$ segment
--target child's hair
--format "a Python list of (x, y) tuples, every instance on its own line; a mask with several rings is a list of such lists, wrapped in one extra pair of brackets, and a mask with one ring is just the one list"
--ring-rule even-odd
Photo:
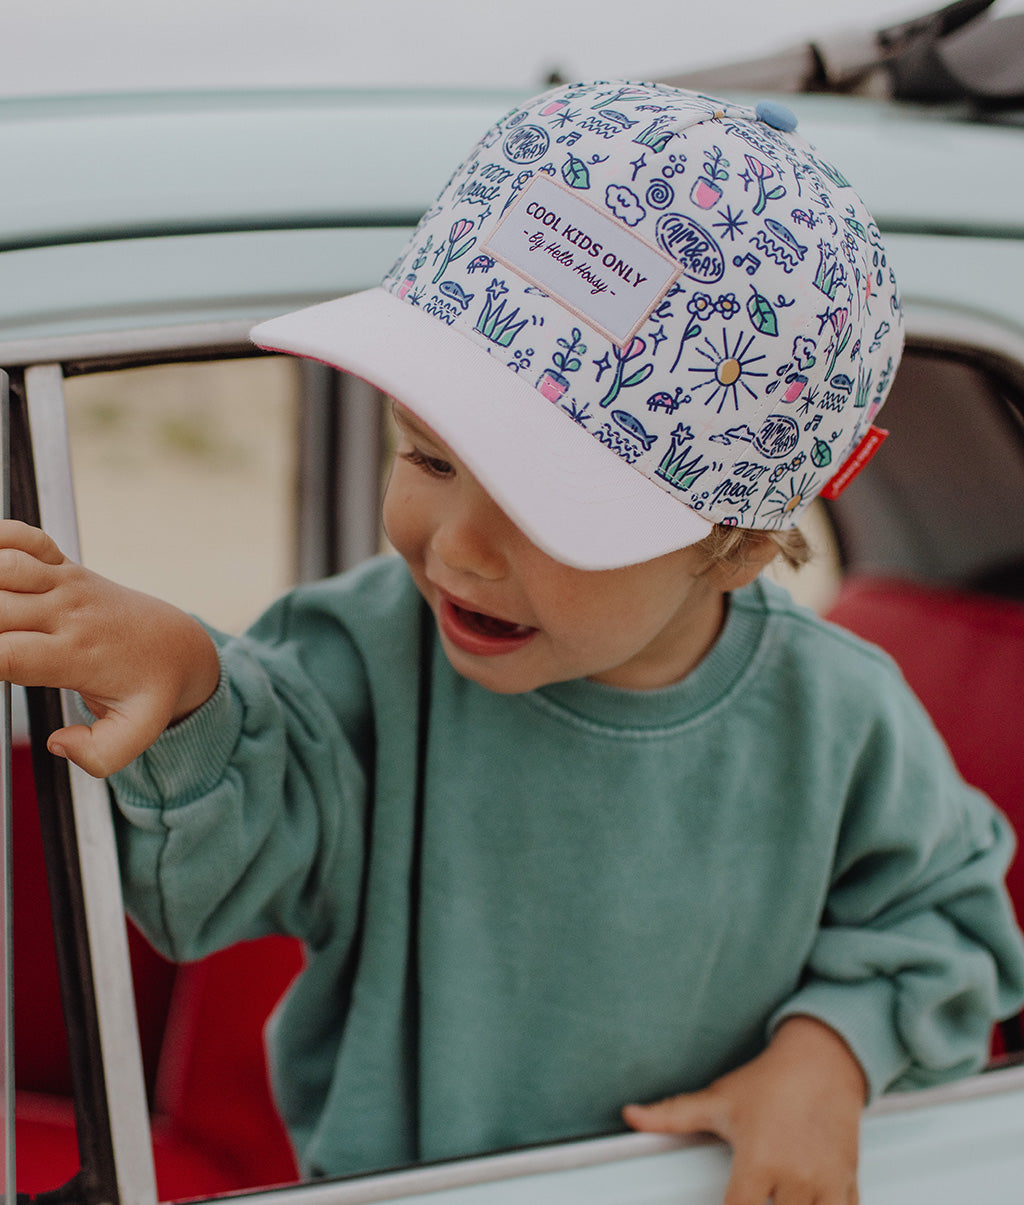
[(747, 564), (756, 550), (761, 550), (765, 544), (774, 545), (775, 549), (772, 559), (780, 557), (789, 568), (798, 569), (812, 558), (812, 549), (802, 532), (796, 527), (783, 530), (750, 529), (727, 525), (717, 524), (707, 536), (694, 546), (706, 554), (707, 562), (703, 573), (719, 565), (729, 565), (741, 568)]

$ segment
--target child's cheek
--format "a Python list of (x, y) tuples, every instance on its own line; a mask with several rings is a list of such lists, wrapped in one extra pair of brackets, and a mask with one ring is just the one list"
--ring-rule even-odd
[(396, 551), (408, 561), (414, 556), (417, 543), (416, 532), (417, 524), (413, 493), (403, 481), (404, 476), (399, 465), (395, 465), (389, 479), (382, 506), (382, 522), (385, 534)]

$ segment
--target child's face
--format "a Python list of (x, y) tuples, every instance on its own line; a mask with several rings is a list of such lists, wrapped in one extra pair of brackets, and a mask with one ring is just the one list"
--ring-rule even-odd
[(714, 574), (700, 575), (707, 562), (702, 552), (690, 547), (634, 566), (604, 571), (582, 571), (556, 561), (533, 544), (512, 522), (447, 446), (405, 408), (395, 405), (399, 442), (384, 502), (384, 523), (389, 539), (408, 564), (417, 585), (434, 613), (447, 656), (458, 673), (497, 693), (518, 693), (559, 681), (585, 677), (628, 689), (655, 689), (679, 680), (699, 662), (715, 640), (724, 614), (723, 591)]

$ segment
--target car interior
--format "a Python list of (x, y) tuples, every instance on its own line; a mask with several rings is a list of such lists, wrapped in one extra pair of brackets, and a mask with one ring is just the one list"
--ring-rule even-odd
[[(909, 347), (883, 414), (890, 436), (883, 450), (824, 515), (836, 580), (828, 617), (890, 652), (935, 720), (965, 777), (992, 797), (1023, 832), (1024, 702), (1018, 685), (1024, 677), (1024, 366), (986, 350), (918, 341)], [(263, 1061), (262, 1031), (269, 1014), (301, 965), (301, 949), (292, 939), (274, 937), (241, 944), (197, 963), (173, 967), (129, 925), (129, 946), (159, 1199), (172, 1200), (295, 1182), (298, 1172), (271, 1100)], [(55, 948), (44, 844), (54, 843), (53, 821), (39, 805), (36, 785), (51, 774), (24, 735), (13, 750), (14, 939), (18, 1189), (30, 1195), (51, 1191), (78, 1175), (82, 1163), (74, 1100), (77, 1090), (61, 1003), (60, 957)], [(385, 435), (368, 414), (382, 409), (357, 405), (364, 432), (326, 439), (310, 413), (347, 391), (341, 374), (320, 370), (286, 386), (298, 392), (272, 438), (290, 438), (296, 450), (285, 476), (301, 459), (319, 480), (338, 479), (339, 445), (361, 443), (360, 463), (372, 465), (370, 493), (377, 494)], [(330, 572), (381, 546), (375, 529), (355, 543), (290, 550), (292, 577)], [(97, 419), (76, 418), (76, 379), (89, 383), (81, 364), (65, 380), (72, 437), (79, 430), (83, 449), (73, 452), (85, 544), (89, 539), (89, 496), (89, 436)], [(1019, 1016), (993, 1033), (992, 1058), (1006, 1062), (1024, 1050)], [(1024, 865), (1018, 860), (1008, 878), (1019, 914), (1024, 920)], [(116, 443), (116, 424), (109, 414), (99, 420), (100, 439)], [(114, 407), (109, 393), (86, 392), (84, 405)], [(261, 359), (221, 360), (249, 372)], [(323, 454), (310, 466), (310, 440)], [(321, 530), (327, 525), (306, 515), (305, 524)], [(291, 522), (298, 525), (302, 503), (296, 503)], [(109, 478), (101, 459), (94, 475)], [(104, 362), (106, 379), (119, 372)], [(120, 372), (139, 373), (131, 361)]]

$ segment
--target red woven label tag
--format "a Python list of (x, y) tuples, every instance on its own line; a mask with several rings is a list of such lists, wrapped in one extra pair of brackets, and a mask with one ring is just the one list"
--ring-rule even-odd
[(852, 453), (820, 492), (819, 496), (828, 500), (834, 500), (842, 493), (873, 457), (889, 434), (888, 430), (871, 425)]

